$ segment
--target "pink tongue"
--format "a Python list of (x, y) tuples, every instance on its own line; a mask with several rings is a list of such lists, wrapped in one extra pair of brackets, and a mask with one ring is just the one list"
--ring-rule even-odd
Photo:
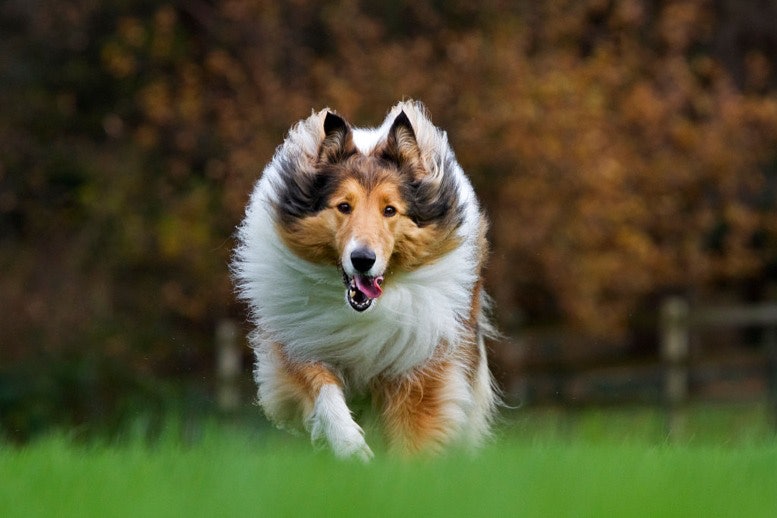
[(378, 298), (382, 293), (382, 289), (379, 283), (384, 279), (381, 277), (370, 277), (357, 275), (355, 278), (356, 287), (369, 298), (372, 299)]

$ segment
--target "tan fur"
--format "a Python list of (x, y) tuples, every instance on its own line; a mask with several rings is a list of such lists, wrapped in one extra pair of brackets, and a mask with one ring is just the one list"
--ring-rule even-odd
[(279, 373), (286, 379), (286, 388), (292, 388), (293, 399), (301, 404), (302, 415), (309, 415), (312, 411), (315, 400), (321, 388), (327, 384), (333, 384), (342, 388), (343, 384), (340, 378), (336, 375), (323, 363), (317, 362), (296, 363), (289, 360), (280, 344), (274, 344), (272, 352), (279, 361), (280, 368)]
[(407, 376), (378, 382), (373, 389), (375, 401), (379, 409), (389, 444), (392, 450), (401, 454), (416, 454), (420, 452), (438, 453), (445, 444), (449, 443), (456, 431), (451, 428), (451, 419), (446, 413), (446, 407), (450, 402), (447, 393), (449, 384), (453, 381), (459, 368), (452, 360), (433, 363)]
[(447, 427), (440, 413), (442, 403), (440, 394), (444, 386), (445, 372), (449, 364), (429, 366), (414, 375), (392, 380), (384, 380), (374, 388), (376, 402), (381, 410), (381, 415), (390, 446), (393, 450), (409, 454), (425, 450), (433, 450), (437, 446), (445, 442)]
[(295, 252), (298, 256), (315, 263), (337, 265), (339, 254), (338, 249), (332, 246), (333, 241), (332, 237), (336, 231), (337, 225), (337, 216), (335, 211), (330, 208), (314, 216), (299, 220), (290, 225), (276, 224), (276, 231), (288, 247)]

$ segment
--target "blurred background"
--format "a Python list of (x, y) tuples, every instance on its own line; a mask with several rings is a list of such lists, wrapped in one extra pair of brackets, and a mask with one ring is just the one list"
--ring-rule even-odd
[(238, 412), (255, 415), (245, 307), (235, 301), (228, 270), (234, 234), (252, 186), (291, 125), (315, 109), (332, 106), (357, 126), (377, 125), (396, 101), (412, 97), (426, 103), (436, 124), (446, 129), (462, 166), (470, 175), (492, 221), (488, 285), (503, 338), (492, 345), (492, 365), (510, 403), (528, 409), (659, 407), (700, 403), (756, 405), (761, 421), (771, 419), (777, 376), (774, 300), (777, 290), (777, 0), (717, 0), (398, 1), (119, 0), (3, 0), (0, 9), (0, 438), (21, 442), (56, 427), (87, 436), (115, 432), (140, 419), (152, 420), (171, 412), (186, 416)]

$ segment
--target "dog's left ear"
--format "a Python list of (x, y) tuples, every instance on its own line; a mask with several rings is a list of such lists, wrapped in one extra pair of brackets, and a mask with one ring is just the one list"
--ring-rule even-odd
[(395, 163), (401, 168), (410, 167), (414, 172), (414, 176), (422, 175), (423, 166), (420, 149), (418, 145), (415, 132), (408, 117), (403, 109), (395, 119), (389, 131), (385, 149), (383, 153), (383, 157)]
[(356, 149), (353, 143), (351, 129), (347, 122), (341, 117), (331, 112), (327, 112), (324, 121), (324, 128), (325, 136), (319, 148), (319, 152), (318, 157), (320, 162), (324, 162), (332, 164), (340, 161), (355, 153)]

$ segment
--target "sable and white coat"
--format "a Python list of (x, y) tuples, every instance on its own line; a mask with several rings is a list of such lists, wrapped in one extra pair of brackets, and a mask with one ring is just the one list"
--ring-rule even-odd
[[(309, 431), (314, 441), (329, 445), (337, 456), (368, 459), (373, 455), (346, 404), (349, 394), (371, 393), (392, 448), (407, 452), (438, 449), (455, 441), (478, 446), (487, 435), (496, 400), (486, 361), (484, 336), (491, 329), (484, 315), (485, 297), (480, 276), (487, 250), (485, 221), (471, 185), (454, 156), (444, 132), (433, 126), (420, 102), (403, 102), (392, 108), (381, 126), (371, 129), (352, 128), (330, 110), (318, 111), (293, 127), (256, 184), (239, 230), (233, 270), (239, 296), (249, 304), (255, 329), (249, 338), (256, 355), (255, 379), (258, 385), (258, 400), (268, 417), (281, 426)], [(335, 204), (340, 191), (358, 203), (371, 197), (377, 184), (391, 184), (386, 192), (398, 199), (380, 215)], [(362, 239), (358, 225), (344, 238), (332, 238), (331, 252), (320, 242), (331, 228), (332, 235), (342, 236), (350, 211), (359, 210), (377, 230)], [(375, 265), (362, 275), (355, 266), (354, 249), (375, 240)], [(359, 295), (368, 308), (357, 307), (347, 291), (361, 285), (353, 278), (367, 285)], [(369, 181), (362, 178), (365, 169), (376, 170)]]

